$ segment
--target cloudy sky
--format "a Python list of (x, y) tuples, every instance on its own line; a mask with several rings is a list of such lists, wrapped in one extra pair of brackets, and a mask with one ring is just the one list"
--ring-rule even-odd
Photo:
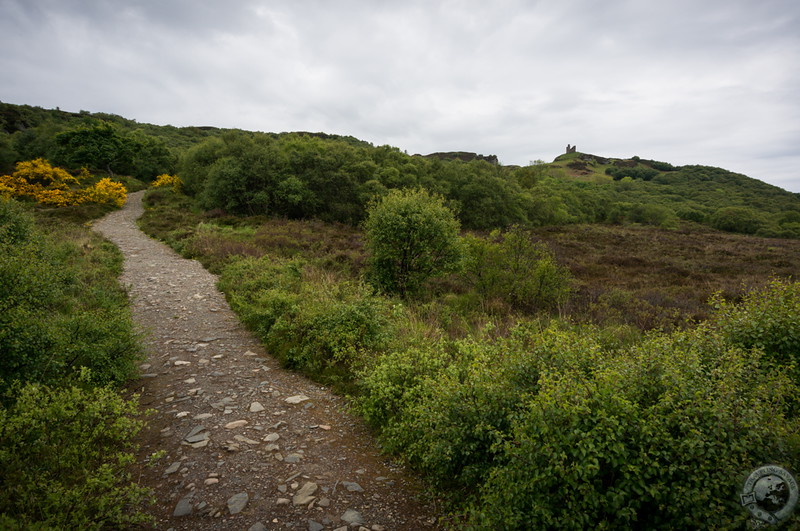
[(400, 0), (0, 0), (0, 101), (73, 111), (109, 112), (142, 122), (180, 126), (207, 125), (265, 131), (320, 131), (354, 136), (377, 145), (389, 144), (411, 153), (459, 150), (498, 155), (502, 164), (527, 164), (534, 159), (552, 160), (571, 142), (580, 151), (614, 157), (638, 156), (680, 164), (709, 164), (742, 173), (800, 193), (800, 4), (797, 0)]

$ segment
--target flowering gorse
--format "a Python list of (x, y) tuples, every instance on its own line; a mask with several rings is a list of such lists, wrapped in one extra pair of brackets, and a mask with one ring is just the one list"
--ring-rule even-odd
[(180, 193), (182, 189), (183, 185), (182, 181), (177, 175), (161, 174), (156, 179), (152, 184), (152, 187), (156, 188), (167, 187), (171, 187), (175, 193)]
[(126, 203), (127, 193), (125, 187), (121, 183), (113, 181), (107, 177), (102, 179), (95, 185), (84, 190), (83, 195), (84, 200), (89, 202), (113, 204), (118, 207), (122, 207)]
[(58, 207), (76, 205), (88, 202), (113, 204), (118, 207), (124, 205), (127, 195), (124, 185), (106, 178), (91, 186), (81, 189), (80, 184), (92, 178), (87, 168), (83, 168), (77, 177), (41, 158), (18, 162), (12, 175), (0, 175), (0, 196), (7, 198), (27, 196), (44, 205)]

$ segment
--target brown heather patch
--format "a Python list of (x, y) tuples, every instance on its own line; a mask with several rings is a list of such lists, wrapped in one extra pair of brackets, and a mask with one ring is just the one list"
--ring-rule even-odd
[(728, 298), (738, 298), (745, 288), (762, 286), (773, 277), (800, 278), (800, 241), (757, 237), (724, 233), (696, 225), (685, 225), (677, 231), (641, 226), (576, 225), (536, 229), (533, 234), (551, 248), (561, 264), (569, 268), (576, 280), (576, 292), (567, 310), (574, 318), (599, 322), (623, 322), (643, 328), (678, 326), (684, 319), (703, 319), (709, 315), (708, 299), (714, 292), (721, 292)]
[(318, 262), (325, 266), (357, 276), (365, 261), (363, 238), (358, 229), (342, 224), (331, 224), (315, 220), (299, 220), (251, 218), (240, 218), (238, 228), (251, 227), (254, 232), (228, 231), (223, 227), (231, 227), (231, 223), (221, 223), (222, 218), (217, 219), (206, 217), (207, 221), (224, 228), (218, 231), (214, 230), (193, 231), (183, 248), (184, 254), (196, 258), (213, 272), (218, 273), (227, 262), (238, 256), (250, 256), (257, 257), (268, 255), (279, 257), (301, 257)]
[(266, 253), (287, 257), (299, 255), (314, 260), (320, 259), (329, 265), (335, 265), (351, 272), (361, 271), (365, 259), (363, 237), (359, 229), (343, 224), (331, 224), (316, 220), (299, 220), (273, 219), (260, 226), (252, 242)]

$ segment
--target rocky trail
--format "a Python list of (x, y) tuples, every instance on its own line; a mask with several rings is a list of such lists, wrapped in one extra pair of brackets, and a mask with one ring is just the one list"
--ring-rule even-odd
[(160, 242), (148, 238), (134, 223), (142, 213), (142, 192), (130, 194), (126, 206), (96, 222), (93, 228), (118, 246), (126, 258), (122, 280), (132, 299), (134, 318), (144, 334), (149, 358), (141, 367), (141, 378), (131, 383), (131, 390), (141, 395), (141, 406), (154, 411), (137, 441), (140, 445), (135, 469), (141, 484), (152, 487), (158, 500), (152, 508), (156, 529), (229, 529), (254, 531), (263, 529), (342, 530), (437, 529), (435, 502), (426, 498), (416, 481), (382, 455), (360, 420), (347, 413), (345, 400), (299, 375), (282, 369), (239, 322), (216, 287), (216, 278), (195, 261), (184, 259)]

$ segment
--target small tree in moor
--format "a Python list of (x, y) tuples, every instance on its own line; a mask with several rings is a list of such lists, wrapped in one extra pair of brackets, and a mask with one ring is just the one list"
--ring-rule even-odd
[(374, 286), (380, 290), (405, 296), (418, 292), (427, 280), (440, 274), (457, 269), (461, 259), (461, 249), (459, 236), (460, 224), (451, 210), (445, 206), (441, 197), (431, 195), (424, 189), (407, 190), (394, 190), (370, 206), (365, 224), (367, 247), (370, 253), (369, 276)]

